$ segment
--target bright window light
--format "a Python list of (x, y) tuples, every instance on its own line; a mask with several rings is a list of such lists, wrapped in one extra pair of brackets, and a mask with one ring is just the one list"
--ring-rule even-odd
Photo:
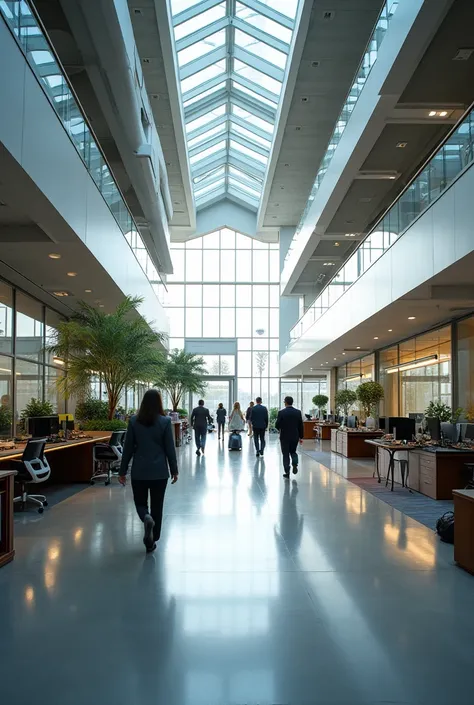
[(232, 89), (240, 91), (249, 96), (255, 100), (274, 109), (277, 107), (278, 99), (275, 95), (275, 101), (269, 100), (268, 98), (264, 97), (252, 90), (241, 84), (236, 81), (232, 81)]
[(259, 162), (265, 165), (267, 164), (268, 158), (262, 155), (261, 154), (250, 149), (236, 141), (231, 139), (230, 142), (230, 148), (234, 149)]
[(224, 123), (211, 129), (207, 131), (201, 135), (190, 140), (188, 140), (188, 148), (191, 149), (197, 146), (206, 142), (221, 133), (226, 134), (226, 127)]
[(234, 59), (233, 63), (235, 73), (247, 79), (278, 96), (280, 96), (282, 85), (280, 82), (270, 77), (258, 70), (244, 63), (237, 59)]
[(249, 122), (251, 124), (269, 133), (273, 133), (274, 126), (270, 123), (239, 107), (240, 106), (232, 105), (232, 113), (238, 117)]
[(215, 63), (181, 81), (181, 91), (184, 93), (201, 85), (207, 81), (225, 73), (225, 61), (220, 61)]
[(222, 82), (211, 88), (200, 93), (196, 96), (185, 101), (182, 106), (186, 108), (195, 103), (221, 90), (226, 86), (225, 82)]
[(224, 140), (206, 149), (191, 157), (190, 158), (190, 164), (196, 164), (201, 160), (205, 159), (213, 154), (218, 152), (226, 147), (226, 141)]
[(240, 30), (236, 29), (235, 32), (235, 42), (236, 46), (243, 48), (270, 63), (281, 69), (285, 68), (287, 57), (287, 55), (278, 50)]
[(239, 2), (236, 2), (236, 15), (239, 19), (243, 20), (254, 27), (288, 44), (291, 42), (292, 34), (292, 30), (264, 16), (258, 12), (246, 6)]
[(194, 60), (202, 57), (217, 48), (224, 46), (226, 39), (226, 30), (222, 30), (210, 35), (204, 39), (195, 43), (188, 47), (178, 52), (178, 63), (180, 67)]
[(232, 123), (231, 132), (234, 132), (259, 145), (268, 149), (269, 149), (271, 145), (271, 141), (269, 139), (265, 139), (255, 134), (249, 130), (235, 123)]
[(222, 105), (215, 109), (186, 124), (186, 131), (188, 134), (197, 129), (204, 126), (219, 117), (225, 115), (226, 110), (226, 106)]

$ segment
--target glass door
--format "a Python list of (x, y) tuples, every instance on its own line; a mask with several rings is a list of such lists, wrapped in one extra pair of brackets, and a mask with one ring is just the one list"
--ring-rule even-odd
[(209, 410), (210, 414), (214, 417), (219, 403), (223, 403), (229, 415), (232, 408), (233, 402), (234, 379), (227, 379), (220, 379), (206, 380), (206, 390), (203, 395), (192, 394), (190, 410), (196, 407), (200, 398), (204, 398), (205, 405)]

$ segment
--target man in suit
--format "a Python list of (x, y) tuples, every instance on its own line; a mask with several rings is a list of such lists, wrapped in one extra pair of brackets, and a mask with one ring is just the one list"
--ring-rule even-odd
[(296, 452), (298, 444), (298, 442), (302, 443), (304, 432), (302, 416), (301, 411), (293, 407), (293, 399), (290, 395), (284, 398), (285, 408), (279, 411), (275, 425), (280, 434), (280, 439), (281, 449), (283, 457), (284, 473), (283, 477), (288, 480), (290, 471), (290, 456), (293, 469), (293, 474), (297, 474), (298, 470), (298, 456)]
[(261, 397), (256, 397), (256, 404), (251, 408), (250, 421), (252, 425), (255, 448), (257, 457), (263, 456), (266, 443), (265, 440), (265, 433), (268, 427), (268, 420), (269, 420), (267, 408), (263, 405)]
[(208, 423), (211, 423), (211, 418), (208, 410), (204, 405), (204, 400), (200, 399), (197, 407), (193, 409), (191, 417), (191, 426), (193, 427), (195, 435), (196, 455), (200, 456), (202, 451), (204, 453), (206, 443)]

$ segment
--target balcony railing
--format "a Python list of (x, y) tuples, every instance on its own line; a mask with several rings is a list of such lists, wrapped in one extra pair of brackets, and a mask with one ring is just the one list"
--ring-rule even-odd
[(353, 283), (397, 241), (423, 211), (428, 208), (474, 159), (474, 111), (472, 107), (455, 127), (444, 141), (378, 222), (352, 255), (333, 277), (291, 331), (289, 347), (342, 296)]
[(108, 206), (144, 273), (150, 281), (162, 280), (154, 265), (132, 215), (115, 180), (110, 168), (73, 89), (70, 84), (63, 69), (32, 4), (26, 0), (16, 1), (8, 1), (0, 0), (0, 12), (18, 43), (63, 126)]
[(303, 227), (308, 213), (331, 162), (337, 147), (347, 126), (352, 113), (359, 99), (372, 68), (376, 62), (381, 45), (389, 28), (390, 23), (399, 5), (401, 0), (385, 0), (376, 24), (356, 74), (352, 85), (343, 106), (317, 174), (308, 200), (285, 258), (285, 264), (294, 250), (294, 246)]

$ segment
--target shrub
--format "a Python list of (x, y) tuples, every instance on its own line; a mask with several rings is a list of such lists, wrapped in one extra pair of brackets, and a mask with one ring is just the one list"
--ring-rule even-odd
[(452, 417), (452, 412), (450, 407), (446, 404), (439, 400), (435, 402), (431, 401), (424, 413), (425, 417), (432, 418), (438, 418), (442, 422), (450, 422)]
[(24, 419), (32, 417), (39, 417), (50, 416), (54, 415), (54, 410), (52, 404), (48, 401), (42, 401), (39, 399), (31, 398), (24, 408), (21, 413), (21, 418)]
[(11, 433), (12, 419), (12, 412), (10, 408), (5, 406), (0, 406), (0, 433)]
[(85, 401), (77, 404), (75, 413), (75, 417), (80, 420), (83, 421), (94, 419), (95, 420), (108, 418), (108, 402), (97, 399), (88, 399)]
[(348, 389), (342, 389), (337, 392), (335, 396), (335, 401), (336, 409), (342, 409), (346, 417), (349, 413), (350, 407), (355, 403), (357, 399), (357, 395), (355, 391)]
[(278, 415), (278, 411), (279, 411), (278, 407), (271, 407), (269, 411), (269, 425), (270, 429), (275, 427), (275, 423)]
[(361, 384), (357, 389), (357, 398), (360, 402), (366, 417), (373, 415), (377, 415), (379, 402), (384, 398), (384, 388), (378, 382), (370, 381)]
[(182, 408), (179, 408), (176, 410), (180, 418), (181, 417), (186, 417), (188, 416), (188, 412), (186, 409)]
[(91, 419), (84, 422), (80, 424), (80, 430), (85, 431), (115, 431), (126, 430), (126, 425), (123, 421), (115, 419), (110, 420), (106, 419)]
[(317, 407), (319, 411), (326, 408), (329, 399), (326, 395), (320, 394), (316, 395), (311, 399), (316, 408)]

